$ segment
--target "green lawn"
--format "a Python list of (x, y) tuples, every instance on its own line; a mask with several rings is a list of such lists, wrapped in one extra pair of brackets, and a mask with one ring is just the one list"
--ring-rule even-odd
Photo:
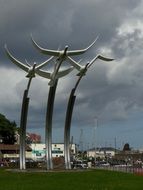
[(44, 173), (21, 172), (15, 172), (3, 170), (0, 170), (0, 190), (142, 190), (143, 188), (143, 176), (137, 176), (137, 175), (118, 172), (109, 171), (97, 170), (92, 171), (70, 172), (50, 172)]

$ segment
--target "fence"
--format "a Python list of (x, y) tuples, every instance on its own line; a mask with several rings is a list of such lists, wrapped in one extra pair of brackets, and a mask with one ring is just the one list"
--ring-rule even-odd
[(139, 168), (131, 166), (120, 166), (116, 165), (118, 166), (97, 166), (96, 169), (100, 169), (113, 171), (124, 172), (128, 173), (132, 173), (140, 175), (143, 175), (143, 168)]

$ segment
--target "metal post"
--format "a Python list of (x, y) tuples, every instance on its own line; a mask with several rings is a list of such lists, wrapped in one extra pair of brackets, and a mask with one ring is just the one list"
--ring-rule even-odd
[(46, 158), (47, 166), (47, 170), (49, 170), (53, 169), (52, 156), (52, 123), (53, 111), (55, 96), (58, 80), (57, 78), (56, 81), (53, 87), (52, 85), (49, 90), (49, 94), (47, 104), (46, 122), (45, 133), (45, 137), (46, 153)]
[(73, 111), (73, 109), (76, 97), (75, 94), (75, 92), (82, 78), (85, 74), (87, 70), (88, 65), (87, 63), (83, 71), (79, 76), (75, 84), (75, 85), (70, 94), (67, 108), (66, 115), (65, 123), (64, 136), (64, 143), (65, 159), (65, 165), (66, 169), (71, 169), (70, 156), (70, 136), (71, 122)]
[(25, 158), (25, 144), (26, 132), (27, 116), (28, 112), (29, 98), (27, 97), (28, 93), (28, 90), (25, 90), (24, 92), (22, 105), (21, 114), (20, 129), (20, 168), (21, 170), (25, 170), (26, 169)]
[(66, 115), (65, 125), (64, 138), (64, 146), (65, 162), (65, 168), (67, 169), (71, 169), (70, 156), (70, 134), (71, 122), (73, 110), (74, 105), (76, 97), (74, 94), (75, 90), (76, 89), (72, 89), (68, 103), (68, 105)]
[(24, 92), (23, 97), (21, 112), (20, 127), (20, 170), (24, 170), (26, 169), (25, 158), (26, 154), (25, 156), (25, 149), (26, 143), (25, 145), (26, 133), (27, 117), (28, 113), (28, 109), (30, 98), (29, 99), (28, 94), (30, 86), (32, 79), (32, 77), (30, 77), (28, 81), (27, 88)]

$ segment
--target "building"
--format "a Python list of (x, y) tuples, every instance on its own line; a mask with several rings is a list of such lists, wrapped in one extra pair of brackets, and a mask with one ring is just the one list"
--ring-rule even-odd
[(115, 159), (120, 160), (131, 161), (135, 162), (141, 160), (139, 161), (143, 161), (143, 152), (138, 151), (134, 151), (132, 150), (130, 151), (121, 151), (115, 155)]
[(90, 157), (99, 158), (103, 158), (104, 159), (106, 157), (110, 158), (114, 156), (115, 156), (115, 152), (118, 151), (111, 147), (100, 147), (102, 148), (98, 148), (94, 149), (94, 148), (87, 151), (87, 156)]
[[(14, 159), (19, 158), (19, 148), (20, 148), (18, 144), (11, 144), (13, 145), (9, 144), (0, 144), (0, 156), (3, 158), (8, 158), (8, 159), (12, 158)], [(27, 158), (31, 158), (32, 154), (32, 150), (27, 144), (26, 149), (26, 156)]]
[[(30, 145), (30, 146), (32, 150), (32, 156), (31, 158), (36, 161), (37, 160), (45, 159), (46, 151), (45, 144), (42, 144), (34, 143)], [(52, 155), (53, 159), (55, 157), (64, 157), (64, 144), (62, 143), (56, 143), (52, 144)], [(74, 155), (75, 155), (76, 148), (75, 145), (76, 144), (72, 144), (71, 150), (71, 154)]]

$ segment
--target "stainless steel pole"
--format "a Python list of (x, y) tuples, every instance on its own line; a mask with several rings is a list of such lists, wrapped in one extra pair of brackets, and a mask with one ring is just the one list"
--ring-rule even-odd
[(49, 92), (47, 104), (46, 122), (45, 133), (45, 137), (46, 153), (46, 158), (47, 166), (47, 170), (49, 170), (53, 169), (52, 154), (52, 125), (53, 111), (55, 96), (58, 80), (57, 78), (56, 81), (54, 85), (50, 87)]
[(26, 137), (26, 129), (27, 121), (28, 109), (30, 97), (29, 99), (28, 94), (30, 86), (32, 79), (32, 77), (30, 77), (28, 81), (27, 87), (25, 91), (24, 90), (22, 105), (21, 112), (20, 127), (20, 154), (19, 152), (20, 156), (20, 170), (25, 170), (26, 168), (25, 157), (26, 157), (25, 153), (26, 145), (25, 141)]
[(67, 169), (71, 169), (70, 156), (70, 132), (71, 124), (73, 109), (76, 97), (74, 94), (75, 90), (76, 89), (72, 89), (69, 99), (67, 110), (66, 115), (65, 125), (64, 136), (64, 146), (65, 162), (65, 168)]
[(23, 100), (21, 114), (20, 130), (20, 168), (21, 170), (25, 170), (26, 169), (25, 158), (25, 144), (26, 134), (26, 130), (27, 118), (28, 112), (29, 98), (27, 97), (28, 93), (28, 91), (26, 90), (24, 91)]

